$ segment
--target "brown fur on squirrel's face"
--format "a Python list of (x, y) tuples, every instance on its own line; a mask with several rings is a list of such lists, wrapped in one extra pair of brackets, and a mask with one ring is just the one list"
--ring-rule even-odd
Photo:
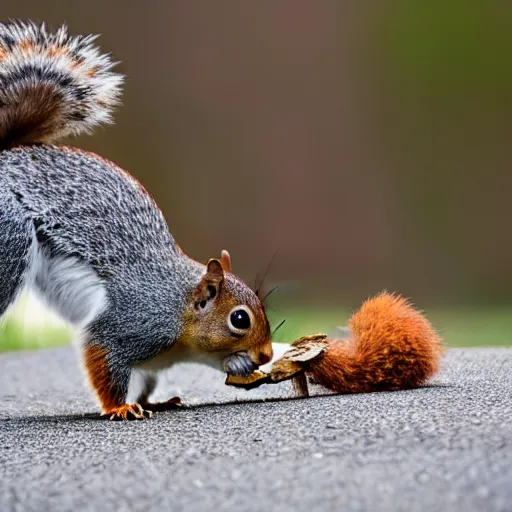
[(258, 297), (242, 280), (230, 273), (231, 266), (228, 253), (224, 252), (221, 260), (210, 259), (206, 267), (206, 272), (193, 293), (186, 310), (184, 321), (185, 329), (179, 341), (181, 344), (202, 352), (217, 354), (224, 360), (224, 368), (226, 372), (235, 375), (248, 375), (259, 366), (267, 363), (273, 358), (270, 327), (263, 305)]

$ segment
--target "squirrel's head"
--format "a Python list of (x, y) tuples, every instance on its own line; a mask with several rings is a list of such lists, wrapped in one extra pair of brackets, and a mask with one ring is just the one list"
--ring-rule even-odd
[(231, 273), (231, 261), (227, 251), (223, 251), (221, 259), (210, 259), (206, 266), (206, 271), (190, 297), (185, 314), (184, 331), (180, 338), (182, 343), (202, 352), (218, 354), (223, 361), (224, 371), (234, 375), (248, 375), (259, 366), (267, 363), (273, 358), (270, 327), (263, 304), (254, 292), (240, 279)]

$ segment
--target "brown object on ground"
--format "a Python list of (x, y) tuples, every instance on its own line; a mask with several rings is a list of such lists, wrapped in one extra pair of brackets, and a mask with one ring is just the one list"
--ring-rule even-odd
[(246, 377), (234, 376), (228, 375), (225, 384), (246, 389), (252, 389), (266, 383), (276, 383), (292, 379), (298, 388), (302, 395), (308, 395), (306, 382), (306, 386), (301, 378), (306, 370), (309, 368), (311, 363), (321, 358), (328, 346), (329, 340), (325, 334), (317, 334), (300, 338), (291, 344), (291, 348), (279, 359), (274, 362), (270, 373), (265, 373), (258, 370)]
[(239, 387), (246, 389), (250, 389), (258, 387), (262, 384), (267, 383), (271, 383), (272, 381), (270, 374), (268, 374), (259, 370), (257, 370), (247, 376), (241, 376), (227, 375), (225, 383), (230, 386)]

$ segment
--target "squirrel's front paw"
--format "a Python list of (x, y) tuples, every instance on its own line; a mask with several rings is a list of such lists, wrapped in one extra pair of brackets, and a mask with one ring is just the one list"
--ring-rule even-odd
[(153, 415), (152, 411), (147, 410), (143, 408), (140, 404), (137, 403), (133, 404), (125, 404), (119, 407), (117, 407), (105, 413), (104, 416), (109, 417), (109, 419), (114, 421), (119, 420), (137, 420), (142, 419), (149, 418)]

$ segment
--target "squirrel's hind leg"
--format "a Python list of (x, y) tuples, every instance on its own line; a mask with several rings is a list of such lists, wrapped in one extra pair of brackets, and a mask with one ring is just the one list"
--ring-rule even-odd
[(130, 365), (121, 363), (119, 360), (112, 361), (111, 353), (105, 348), (99, 345), (91, 344), (86, 344), (83, 349), (84, 353), (84, 366), (90, 382), (100, 402), (103, 414), (111, 420), (131, 420), (148, 418), (152, 416), (152, 411), (145, 409), (140, 403), (127, 404), (126, 401), (132, 369)]
[(149, 399), (150, 395), (154, 392), (157, 384), (157, 375), (153, 373), (147, 373), (145, 372), (143, 376), (144, 379), (143, 388), (137, 400), (144, 410), (148, 410), (152, 412), (158, 412), (176, 409), (182, 407), (182, 403), (180, 397), (174, 397), (164, 402), (150, 402)]

